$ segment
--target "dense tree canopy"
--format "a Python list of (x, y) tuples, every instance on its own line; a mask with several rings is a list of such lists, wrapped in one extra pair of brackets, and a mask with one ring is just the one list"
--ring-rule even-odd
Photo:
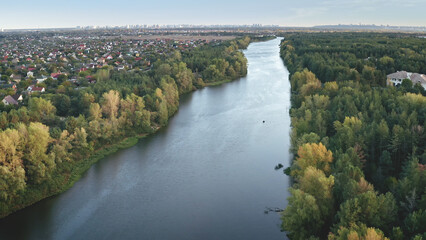
[(282, 227), (292, 239), (320, 238), (339, 239), (418, 239), (425, 238), (426, 160), (426, 99), (424, 89), (406, 82), (400, 87), (385, 87), (385, 75), (398, 70), (426, 73), (425, 41), (412, 35), (367, 33), (295, 33), (287, 35), (281, 46), (281, 55), (291, 73), (292, 99), (291, 115), (293, 128), (291, 136), (292, 148), (295, 158), (292, 167), (288, 170), (295, 180), (289, 203), (282, 216), (283, 223)]

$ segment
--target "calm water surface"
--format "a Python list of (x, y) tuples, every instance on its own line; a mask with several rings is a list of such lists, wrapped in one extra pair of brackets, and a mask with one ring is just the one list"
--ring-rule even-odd
[(182, 97), (179, 111), (170, 121), (169, 125), (157, 133), (142, 140), (136, 146), (118, 152), (98, 162), (67, 192), (40, 202), (0, 221), (0, 239), (286, 239), (285, 234), (281, 232), (279, 214), (275, 213), (264, 214), (265, 207), (285, 208), (288, 195), (289, 178), (280, 171), (274, 171), (277, 162), (289, 167), (290, 97), (289, 75), (279, 56), (280, 38), (266, 42), (253, 43), (244, 51), (249, 64), (247, 77), (219, 86), (202, 89)]

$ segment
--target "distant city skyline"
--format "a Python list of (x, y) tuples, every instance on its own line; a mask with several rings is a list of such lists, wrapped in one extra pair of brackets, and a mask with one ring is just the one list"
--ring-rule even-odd
[(90, 1), (77, 0), (71, 1), (44, 0), (32, 1), (26, 0), (22, 1), (8, 1), (2, 4), (2, 13), (0, 17), (0, 29), (55, 28), (73, 28), (77, 26), (114, 26), (137, 25), (177, 25), (181, 24), (204, 25), (249, 25), (254, 24), (302, 27), (309, 27), (319, 25), (348, 24), (368, 24), (402, 26), (426, 26), (426, 19), (423, 14), (426, 7), (426, 0), (349, 0), (345, 1), (337, 0), (325, 0), (321, 1), (307, 0), (290, 1), (282, 0), (267, 0), (261, 1), (245, 0), (228, 1), (222, 0), (213, 1), (199, 0), (186, 0), (174, 1), (170, 0), (150, 1), (123, 0), (119, 1), (106, 0), (100, 1), (96, 0)]

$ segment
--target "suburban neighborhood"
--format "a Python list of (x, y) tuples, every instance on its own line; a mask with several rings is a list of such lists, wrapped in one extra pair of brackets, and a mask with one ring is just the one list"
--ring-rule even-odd
[(96, 82), (101, 77), (98, 70), (105, 69), (112, 71), (149, 71), (157, 59), (164, 59), (177, 51), (189, 51), (196, 47), (225, 40), (234, 38), (234, 36), (223, 36), (219, 33), (181, 32), (172, 31), (166, 33), (155, 30), (140, 32), (134, 29), (128, 30), (91, 30), (89, 35), (88, 31), (26, 32), (17, 34), (3, 33), (0, 37), (0, 98), (5, 106), (16, 106), (21, 102), (13, 97), (18, 93), (22, 98), (35, 93), (54, 93), (69, 88), (80, 89)]

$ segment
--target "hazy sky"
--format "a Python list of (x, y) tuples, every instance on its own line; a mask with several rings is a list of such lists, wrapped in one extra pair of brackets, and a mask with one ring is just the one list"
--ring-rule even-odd
[(272, 24), (284, 26), (309, 26), (329, 24), (370, 24), (426, 26), (426, 0), (291, 0), (233, 0), (155, 0), (149, 1), (141, 0), (8, 0), (1, 0), (0, 28), (30, 28), (69, 27), (95, 25), (100, 26), (110, 25), (111, 26), (133, 24), (265, 24)]

